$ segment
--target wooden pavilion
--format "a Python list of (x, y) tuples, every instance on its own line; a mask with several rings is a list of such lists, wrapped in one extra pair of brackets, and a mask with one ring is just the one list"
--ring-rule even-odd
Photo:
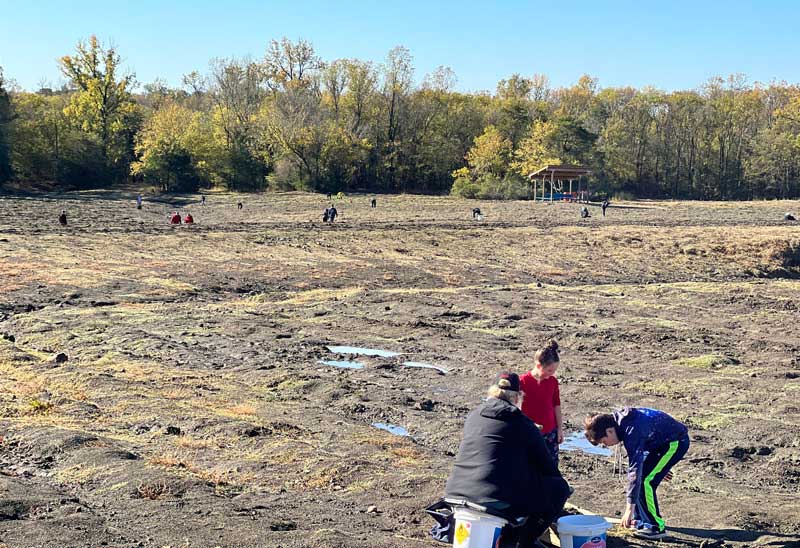
[[(546, 184), (549, 183), (550, 188), (549, 201), (567, 199), (581, 201), (588, 189), (588, 184), (585, 190), (581, 191), (581, 178), (588, 175), (592, 172), (583, 166), (571, 165), (548, 165), (528, 175), (533, 187), (533, 198), (535, 202), (538, 198), (543, 201), (548, 200), (546, 193)], [(573, 194), (573, 182), (577, 182), (577, 191)], [(568, 192), (564, 191), (564, 182), (568, 182)], [(538, 193), (538, 185), (541, 180), (541, 194)]]

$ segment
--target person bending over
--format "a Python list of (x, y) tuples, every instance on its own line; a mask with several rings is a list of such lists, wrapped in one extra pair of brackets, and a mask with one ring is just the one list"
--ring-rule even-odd
[(671, 469), (686, 453), (690, 444), (687, 427), (662, 411), (646, 408), (627, 407), (610, 414), (599, 414), (587, 416), (584, 423), (586, 437), (590, 443), (610, 447), (622, 442), (628, 455), (629, 464), (628, 471), (627, 503), (622, 519), (622, 525), (634, 529), (634, 534), (639, 537), (657, 539), (666, 537), (665, 522), (660, 513), (656, 491), (662, 480), (672, 478)]

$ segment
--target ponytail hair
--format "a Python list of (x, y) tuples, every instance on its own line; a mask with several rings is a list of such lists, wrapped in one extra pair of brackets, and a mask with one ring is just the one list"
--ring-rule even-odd
[(558, 363), (560, 360), (558, 351), (559, 345), (554, 339), (550, 339), (545, 347), (538, 349), (534, 356), (535, 361), (544, 366), (554, 363)]

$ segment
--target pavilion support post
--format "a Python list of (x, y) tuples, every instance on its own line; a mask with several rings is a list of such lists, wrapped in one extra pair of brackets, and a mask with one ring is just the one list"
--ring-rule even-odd
[(571, 178), (569, 181), (569, 192), (571, 196), (572, 194), (572, 187), (573, 181)]
[(550, 201), (552, 205), (553, 199), (553, 195), (554, 177), (554, 173), (555, 172), (551, 171), (550, 184), (551, 185), (550, 190)]
[(535, 205), (537, 194), (537, 188), (538, 182), (534, 179), (532, 180), (533, 192), (533, 199)]

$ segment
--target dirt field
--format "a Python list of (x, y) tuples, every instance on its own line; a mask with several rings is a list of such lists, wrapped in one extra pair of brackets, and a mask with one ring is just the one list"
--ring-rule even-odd
[[(578, 205), (476, 202), (434, 197), (378, 196), (375, 210), (364, 195), (343, 200), (334, 226), (321, 224), (324, 196), (305, 194), (250, 195), (210, 194), (204, 207), (197, 196), (146, 200), (139, 212), (130, 193), (90, 192), (58, 196), (0, 197), (0, 546), (14, 547), (436, 547), (425, 535), (433, 522), (421, 510), (441, 496), (468, 411), (477, 404), (498, 368), (528, 369), (536, 346), (554, 336), (563, 348), (560, 378), (567, 431), (577, 431), (584, 414), (630, 404), (663, 409), (689, 424), (693, 447), (658, 495), (676, 546), (800, 546), (800, 225), (781, 221), (785, 211), (800, 213), (800, 202), (620, 204), (581, 222)], [(563, 451), (560, 468), (576, 490), (571, 502), (612, 517), (624, 504), (624, 484), (611, 458)], [(402, 352), (397, 358), (357, 357), (329, 352), (329, 345), (347, 345)], [(193, 212), (196, 226), (167, 226), (169, 211)], [(609, 546), (648, 545), (613, 530)], [(374, 422), (402, 426), (411, 435), (402, 437), (376, 428)], [(320, 360), (359, 360), (362, 369), (338, 368)], [(444, 367), (448, 372), (402, 366), (406, 360)], [(69, 227), (55, 222), (60, 209), (68, 210)], [(473, 222), (470, 210), (480, 205), (486, 219)]]

